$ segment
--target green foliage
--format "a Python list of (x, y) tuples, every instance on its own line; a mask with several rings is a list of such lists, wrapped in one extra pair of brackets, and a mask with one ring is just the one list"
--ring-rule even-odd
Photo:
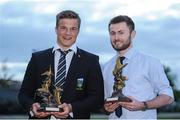
[(173, 89), (174, 90), (178, 88), (175, 86), (175, 85), (177, 77), (176, 75), (172, 73), (170, 67), (166, 66), (164, 66), (164, 70), (166, 74), (171, 86)]
[(158, 109), (158, 112), (179, 112), (180, 110), (180, 92), (177, 88), (176, 84), (177, 80), (176, 82), (177, 79), (176, 75), (172, 73), (170, 67), (166, 66), (164, 66), (164, 70), (166, 74), (171, 86), (173, 90), (175, 101), (173, 104), (162, 107)]
[(174, 93), (175, 101), (176, 101), (180, 102), (180, 92), (177, 88), (176, 84), (177, 80), (177, 76), (171, 72), (171, 71), (170, 67), (166, 66), (164, 66), (164, 69), (168, 79), (172, 88)]
[(22, 108), (18, 103), (17, 101), (6, 100), (2, 100), (0, 104), (0, 114), (4, 115), (7, 114), (25, 114), (25, 112)]
[(178, 90), (174, 90), (173, 93), (174, 91), (175, 101), (180, 102), (180, 91)]
[(12, 80), (14, 76), (15, 75), (9, 75), (9, 70), (7, 64), (7, 59), (6, 59), (4, 60), (3, 60), (1, 65), (0, 68), (0, 79), (3, 80)]
[(12, 81), (1, 79), (0, 80), (0, 88), (10, 88), (10, 82)]

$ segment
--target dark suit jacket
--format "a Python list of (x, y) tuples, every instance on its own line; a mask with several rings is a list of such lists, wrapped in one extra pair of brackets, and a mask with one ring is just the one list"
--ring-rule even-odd
[[(73, 55), (73, 56), (68, 72), (66, 81), (64, 87), (64, 91), (62, 97), (62, 102), (71, 103), (73, 112), (73, 118), (90, 118), (90, 112), (91, 112), (98, 109), (102, 107), (104, 99), (104, 94), (103, 79), (99, 63), (99, 58), (95, 55), (87, 52), (78, 48), (77, 53)], [(51, 48), (46, 50), (38, 52), (33, 53), (30, 61), (27, 67), (23, 82), (20, 90), (18, 98), (19, 98), (19, 103), (29, 112), (31, 106), (36, 100), (34, 99), (34, 95), (36, 90), (41, 87), (42, 81), (45, 80), (45, 76), (40, 75), (48, 70), (50, 65), (51, 65), (53, 71), (54, 73), (54, 53), (52, 53), (53, 48)], [(77, 82), (79, 78), (83, 79), (82, 89), (78, 89), (78, 84)], [(52, 80), (53, 82), (54, 80), (54, 76)]]

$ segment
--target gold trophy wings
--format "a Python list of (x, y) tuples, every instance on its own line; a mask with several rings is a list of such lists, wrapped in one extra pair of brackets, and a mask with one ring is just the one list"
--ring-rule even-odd
[(40, 75), (45, 76), (46, 76), (45, 81), (44, 79), (42, 86), (41, 84), (41, 88), (39, 88), (36, 90), (35, 97), (35, 101), (36, 99), (38, 103), (39, 102), (41, 107), (39, 111), (61, 111), (63, 110), (57, 107), (61, 104), (61, 95), (62, 89), (58, 87), (55, 86), (53, 90), (53, 94), (52, 95), (49, 89), (51, 85), (51, 82), (53, 74), (51, 68), (51, 66), (50, 66), (48, 71), (46, 71)]
[(123, 64), (120, 63), (120, 59), (119, 56), (116, 60), (116, 64), (114, 70), (113, 69), (114, 80), (113, 91), (112, 96), (106, 99), (105, 102), (119, 102), (117, 101), (126, 102), (131, 102), (132, 100), (124, 95), (123, 96), (122, 90), (124, 86), (125, 88), (125, 80), (127, 80), (127, 77), (122, 75), (122, 71), (125, 66), (127, 66), (127, 63), (123, 65)]

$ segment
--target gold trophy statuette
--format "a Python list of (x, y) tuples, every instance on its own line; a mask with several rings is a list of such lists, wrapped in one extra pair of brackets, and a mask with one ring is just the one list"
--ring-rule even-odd
[(57, 87), (56, 86), (53, 90), (53, 94), (52, 95), (49, 89), (51, 85), (51, 80), (53, 75), (52, 73), (51, 66), (50, 66), (48, 71), (46, 71), (40, 75), (45, 76), (46, 76), (45, 81), (44, 79), (42, 86), (41, 84), (41, 88), (38, 88), (36, 91), (35, 96), (35, 100), (40, 103), (40, 109), (37, 111), (42, 111), (57, 112), (62, 111), (62, 109), (57, 107), (61, 104), (60, 100), (61, 102), (61, 91), (63, 90)]
[(123, 87), (125, 87), (125, 80), (127, 80), (127, 77), (123, 76), (122, 74), (122, 70), (127, 64), (127, 63), (123, 65), (123, 64), (120, 63), (120, 59), (118, 58), (117, 58), (115, 67), (113, 71), (114, 79), (114, 83), (112, 96), (106, 99), (105, 102), (119, 102), (117, 101), (125, 102), (132, 102), (132, 100), (124, 95), (123, 96), (122, 91)]

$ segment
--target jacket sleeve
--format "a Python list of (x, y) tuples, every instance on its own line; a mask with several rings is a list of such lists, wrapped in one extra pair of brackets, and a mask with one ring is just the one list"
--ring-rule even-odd
[(36, 69), (36, 65), (35, 60), (33, 56), (33, 54), (31, 58), (31, 59), (28, 64), (25, 74), (21, 87), (19, 92), (18, 97), (19, 102), (22, 106), (27, 112), (29, 111), (31, 106), (34, 101), (34, 94), (36, 89), (35, 85), (36, 87), (36, 72), (37, 74)]

